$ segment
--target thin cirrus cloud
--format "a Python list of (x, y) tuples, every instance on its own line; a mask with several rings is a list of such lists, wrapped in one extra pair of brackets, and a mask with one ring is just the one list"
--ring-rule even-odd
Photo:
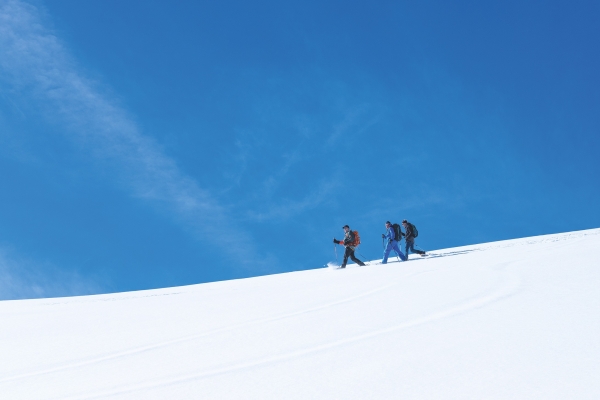
[[(131, 117), (108, 95), (102, 92), (101, 85), (87, 78), (63, 44), (44, 24), (43, 14), (35, 6), (16, 0), (0, 1), (0, 74), (8, 85), (31, 95), (31, 99), (40, 104), (44, 114), (58, 119), (72, 139), (92, 150), (95, 156), (116, 173), (117, 179), (123, 182), (132, 195), (152, 202), (171, 211), (177, 219), (195, 234), (213, 241), (217, 245), (223, 242), (233, 221), (228, 211), (207, 191), (202, 189), (193, 178), (187, 176), (179, 169), (174, 160), (163, 153), (152, 139), (144, 135)], [(248, 263), (259, 258), (251, 241), (248, 237), (235, 243), (239, 248), (229, 254), (245, 254), (244, 258), (236, 260), (242, 267), (253, 268)]]
[(91, 279), (83, 277), (74, 271), (65, 271), (47, 263), (40, 263), (25, 259), (15, 257), (12, 250), (5, 247), (0, 247), (0, 300), (8, 300), (32, 298), (65, 296), (91, 294), (103, 291), (106, 285), (104, 282), (98, 284), (98, 278)]
[(332, 179), (323, 181), (312, 191), (306, 196), (300, 200), (295, 201), (289, 200), (284, 203), (277, 204), (262, 212), (248, 212), (247, 219), (255, 221), (263, 221), (277, 219), (288, 219), (304, 212), (315, 208), (326, 202), (333, 197), (334, 191), (340, 187), (339, 176)]

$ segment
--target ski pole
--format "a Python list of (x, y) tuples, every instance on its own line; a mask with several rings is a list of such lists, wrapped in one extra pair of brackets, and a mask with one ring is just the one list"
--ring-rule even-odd
[(425, 253), (426, 253), (426, 251), (415, 243), (414, 246), (416, 248), (417, 248)]
[(359, 246), (356, 246), (355, 249), (355, 253), (359, 253), (357, 254), (362, 257), (362, 258), (366, 260), (367, 258), (367, 257), (363, 255), (363, 254), (358, 251)]
[(365, 257), (362, 253), (358, 252), (358, 250), (355, 251), (362, 257), (362, 258), (366, 260), (366, 255)]
[(338, 245), (334, 244), (334, 250), (336, 258), (336, 263), (339, 264), (337, 252), (337, 246)]

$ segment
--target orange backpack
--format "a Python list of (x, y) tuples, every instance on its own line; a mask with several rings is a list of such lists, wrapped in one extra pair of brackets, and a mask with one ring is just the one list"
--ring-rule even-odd
[(353, 231), (354, 235), (355, 236), (354, 241), (351, 245), (351, 246), (355, 247), (361, 244), (360, 239), (359, 232), (357, 231)]

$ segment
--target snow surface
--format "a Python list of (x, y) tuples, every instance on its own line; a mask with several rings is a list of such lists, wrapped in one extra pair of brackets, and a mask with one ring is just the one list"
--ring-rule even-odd
[(408, 262), (333, 270), (328, 268), (174, 288), (92, 296), (0, 302), (0, 399), (13, 399), (401, 399), (600, 399), (600, 229), (584, 231), (527, 238), (435, 251), (427, 258), (412, 258)]

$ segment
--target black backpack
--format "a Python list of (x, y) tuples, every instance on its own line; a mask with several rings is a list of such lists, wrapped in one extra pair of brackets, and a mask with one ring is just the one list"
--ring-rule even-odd
[(418, 235), (418, 231), (415, 225), (411, 223), (407, 224), (410, 225), (411, 229), (413, 233), (413, 236), (416, 238)]
[(402, 234), (401, 229), (399, 224), (395, 223), (392, 226), (394, 230), (395, 234), (395, 239), (396, 241), (400, 241), (402, 238)]

